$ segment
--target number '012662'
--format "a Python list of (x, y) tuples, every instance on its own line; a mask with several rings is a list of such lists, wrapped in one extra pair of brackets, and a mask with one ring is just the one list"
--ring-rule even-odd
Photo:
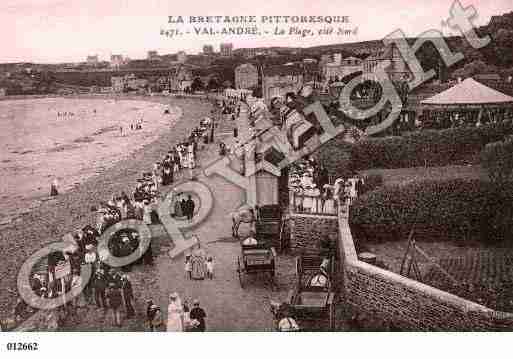
[(15, 342), (11, 342), (6, 344), (7, 350), (10, 351), (37, 351), (39, 347), (38, 345), (39, 344), (34, 342), (30, 343)]

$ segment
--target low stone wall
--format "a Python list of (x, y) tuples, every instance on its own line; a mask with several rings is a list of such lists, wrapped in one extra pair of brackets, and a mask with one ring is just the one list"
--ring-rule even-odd
[(374, 315), (400, 329), (422, 331), (488, 331), (513, 330), (513, 314), (495, 311), (491, 309), (400, 275), (363, 262), (358, 259), (347, 218), (339, 217), (339, 253), (342, 263), (341, 287), (346, 306), (355, 311)]
[(292, 213), (290, 216), (290, 249), (292, 253), (298, 255), (304, 252), (315, 251), (319, 250), (321, 240), (325, 238), (330, 234), (338, 234), (338, 221), (336, 216), (328, 216)]

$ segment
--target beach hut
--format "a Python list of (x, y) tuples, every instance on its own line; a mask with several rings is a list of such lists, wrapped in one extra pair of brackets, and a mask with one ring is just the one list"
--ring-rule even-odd
[(491, 88), (471, 78), (469, 78), (452, 87), (421, 102), (423, 113), (423, 122), (429, 122), (437, 124), (442, 128), (465, 124), (479, 125), (486, 122), (495, 122), (510, 118), (513, 114), (513, 97), (507, 95)]
[(271, 205), (279, 205), (279, 178), (281, 175), (281, 171), (277, 168), (268, 164), (263, 161), (261, 166), (257, 166), (258, 170), (255, 174), (256, 192), (256, 203), (258, 206)]

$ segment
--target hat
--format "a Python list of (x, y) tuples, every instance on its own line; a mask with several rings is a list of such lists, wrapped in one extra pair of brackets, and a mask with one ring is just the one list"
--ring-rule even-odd
[(92, 250), (93, 249), (93, 245), (91, 244), (87, 244), (85, 247), (86, 250)]
[(174, 299), (178, 298), (178, 293), (174, 292), (175, 293), (171, 293), (169, 296), (170, 299)]
[(194, 305), (199, 305), (200, 303), (198, 299), (194, 299), (193, 302)]

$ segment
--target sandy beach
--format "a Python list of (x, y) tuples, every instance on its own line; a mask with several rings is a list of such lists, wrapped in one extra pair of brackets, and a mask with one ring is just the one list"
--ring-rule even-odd
[[(68, 190), (51, 200), (40, 200), (37, 206), (17, 215), (17, 219), (2, 227), (0, 234), (0, 251), (3, 255), (1, 267), (0, 287), (4, 289), (0, 294), (0, 312), (4, 318), (12, 311), (16, 298), (16, 275), (24, 260), (34, 252), (48, 243), (60, 240), (63, 235), (94, 221), (94, 214), (90, 210), (91, 206), (121, 191), (131, 192), (137, 179), (143, 171), (149, 170), (154, 162), (160, 159), (176, 143), (189, 134), (191, 129), (197, 126), (202, 118), (210, 113), (211, 107), (208, 103), (193, 99), (144, 98), (145, 102), (128, 100), (125, 108), (144, 108), (145, 121), (141, 132), (123, 136), (117, 131), (106, 131), (93, 135), (93, 142), (77, 141), (73, 133), (65, 138), (80, 147), (75, 148), (67, 148), (62, 152), (56, 154), (67, 162), (58, 163), (52, 176), (68, 175), (73, 178), (68, 181), (64, 180), (62, 186)], [(54, 152), (48, 152), (46, 142), (31, 156), (37, 156), (41, 159), (48, 157), (52, 158)], [(47, 196), (50, 177), (42, 176), (41, 181), (41, 193), (33, 196)], [(80, 165), (98, 154), (98, 150), (100, 155), (97, 161), (86, 167)], [(117, 125), (106, 121), (99, 126), (91, 126), (92, 133), (98, 130), (93, 127), (104, 128)], [(12, 158), (20, 154), (3, 153), (2, 161)], [(169, 106), (171, 115), (162, 118), (164, 106)], [(71, 166), (76, 176), (67, 174), (67, 165)], [(33, 199), (22, 198), (20, 202), (25, 206)], [(11, 183), (3, 191), (11, 190), (16, 183)], [(14, 170), (2, 168), (2, 179), (5, 178), (4, 171)], [(2, 166), (9, 167), (10, 162), (2, 162)], [(79, 101), (111, 101), (109, 100), (82, 100)], [(34, 188), (32, 182), (27, 188)], [(53, 147), (66, 144), (62, 143)]]
[[(129, 99), (48, 98), (44, 99), (0, 101), (0, 176), (2, 180), (0, 191), (0, 224), (5, 224), (14, 220), (20, 215), (38, 206), (43, 201), (48, 200), (50, 183), (57, 179), (60, 193), (65, 192), (102, 170), (156, 139), (163, 130), (170, 128), (181, 115), (181, 109), (170, 105), (167, 99), (160, 103)], [(135, 130), (137, 124), (141, 124), (141, 129)], [(165, 109), (169, 109), (168, 114), (164, 114)]]

